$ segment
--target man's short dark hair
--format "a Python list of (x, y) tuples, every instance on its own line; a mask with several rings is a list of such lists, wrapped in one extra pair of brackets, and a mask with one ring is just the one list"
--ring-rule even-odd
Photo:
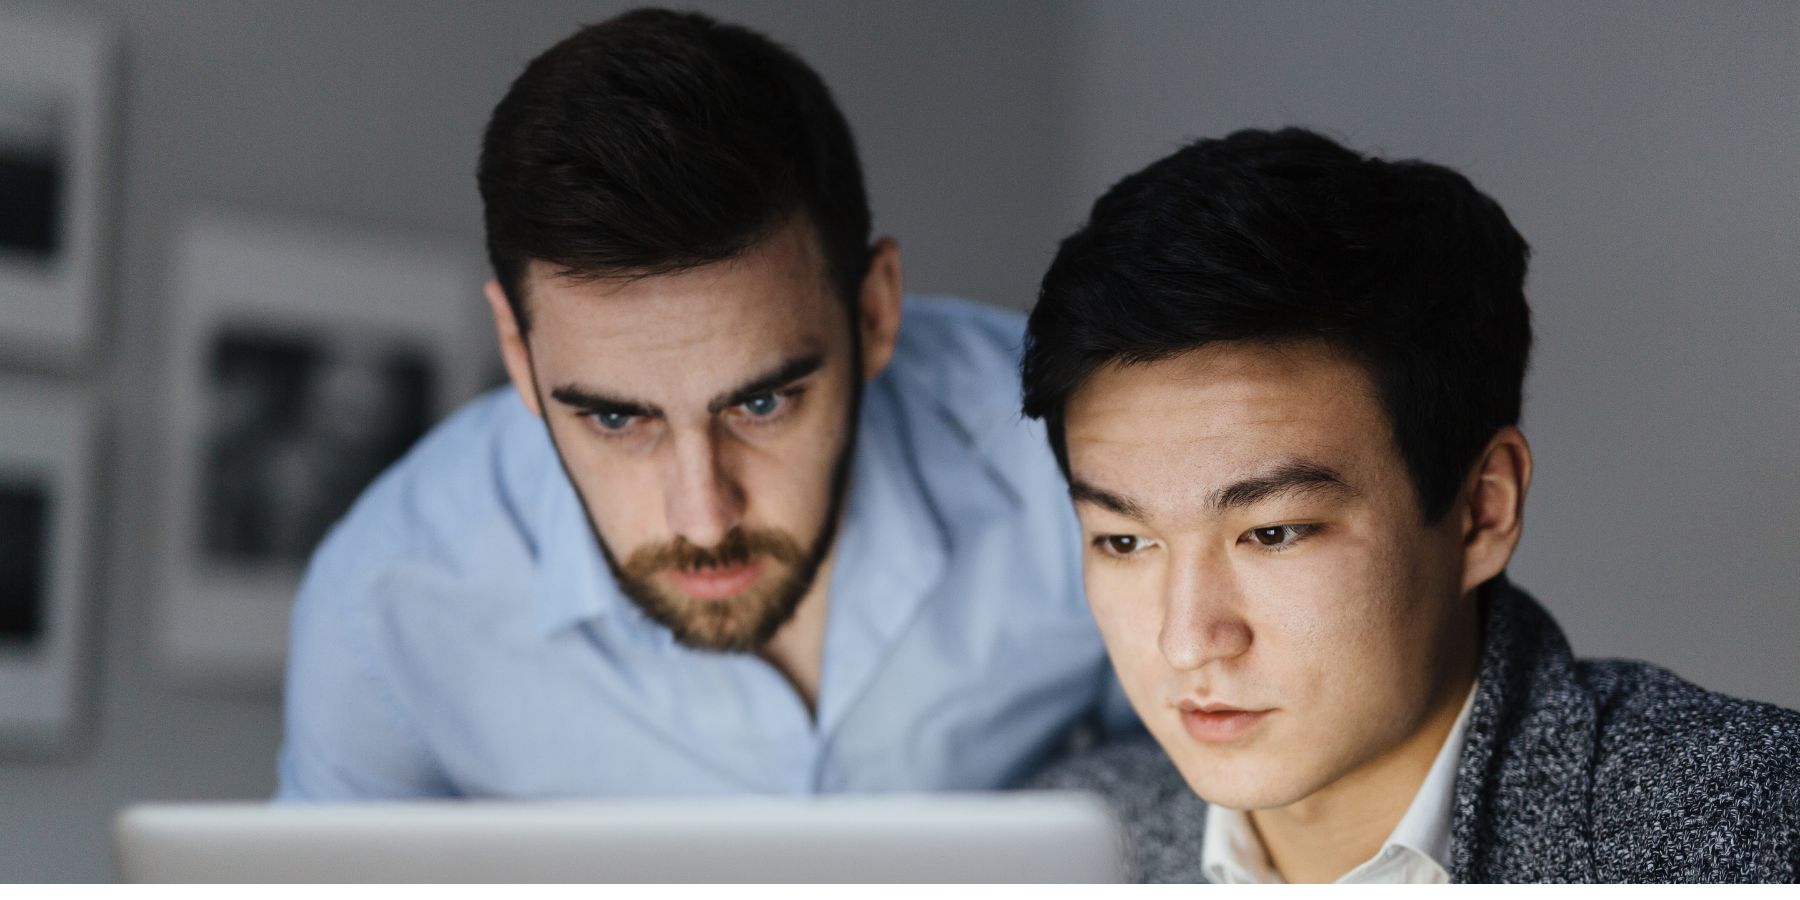
[(696, 14), (642, 8), (584, 28), (531, 61), (496, 107), (485, 132), (478, 169), (490, 262), (522, 326), (527, 322), (522, 279), (528, 262), (539, 259), (574, 277), (663, 274), (733, 258), (797, 216), (805, 216), (818, 239), (833, 287), (850, 302), (857, 293), (867, 265), (870, 219), (862, 176), (850, 128), (820, 78), (793, 53), (756, 32)]
[(1530, 249), (1499, 206), (1452, 169), (1416, 160), (1392, 161), (1362, 156), (1315, 132), (1290, 127), (1279, 131), (1247, 130), (1190, 144), (1115, 184), (1094, 204), (1088, 223), (1062, 242), (1029, 320), (1022, 369), (1025, 415), (1045, 420), (1056, 458), (1068, 474), (1064, 416), (1069, 397), (1101, 367), (1165, 359), (1218, 342), (1319, 339), (1348, 352), (1371, 373), (1427, 521), (1436, 521), (1449, 509), (1469, 468), (1497, 429), (1518, 423), (1531, 331), (1523, 287)]

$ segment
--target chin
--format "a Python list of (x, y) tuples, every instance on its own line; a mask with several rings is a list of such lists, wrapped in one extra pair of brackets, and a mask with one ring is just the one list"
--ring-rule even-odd
[(1285, 807), (1304, 798), (1317, 789), (1313, 779), (1307, 778), (1300, 767), (1267, 753), (1248, 748), (1217, 750), (1201, 747), (1182, 733), (1174, 739), (1181, 744), (1174, 746), (1161, 734), (1158, 739), (1191, 789), (1209, 804), (1245, 811)]

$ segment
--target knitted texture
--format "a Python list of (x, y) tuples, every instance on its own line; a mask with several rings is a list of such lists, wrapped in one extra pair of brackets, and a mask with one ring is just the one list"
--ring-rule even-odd
[[(1659, 667), (1637, 662), (1576, 660), (1560, 630), (1542, 606), (1501, 579), (1486, 590), (1481, 673), (1454, 788), (1450, 874), (1458, 882), (1793, 882), (1800, 878), (1800, 713), (1705, 691)], [(1128, 874), (1138, 882), (1199, 881), (1205, 807), (1154, 742), (1142, 739), (1104, 746), (1055, 763), (1032, 780), (1031, 787), (1092, 790), (1105, 796), (1125, 828)]]

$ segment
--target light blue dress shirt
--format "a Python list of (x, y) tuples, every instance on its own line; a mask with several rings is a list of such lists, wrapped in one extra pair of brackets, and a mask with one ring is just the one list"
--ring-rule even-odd
[(756, 656), (686, 649), (618, 592), (544, 430), (508, 387), (486, 394), (449, 418), (376, 482), (320, 546), (294, 608), (279, 799), (324, 800), (460, 796), (521, 798), (984, 789), (1011, 785), (1060, 745), (1080, 722), (1111, 733), (1138, 727), (1116, 686), (1082, 593), (1078, 533), (1062, 480), (1040, 430), (1018, 414), (1016, 362), (1024, 324), (1018, 315), (955, 300), (909, 299), (893, 362), (867, 387), (831, 580), (816, 719), (782, 675)]

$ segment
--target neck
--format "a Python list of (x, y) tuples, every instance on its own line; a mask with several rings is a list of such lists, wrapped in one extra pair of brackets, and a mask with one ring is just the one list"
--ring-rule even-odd
[(835, 549), (820, 565), (812, 584), (790, 618), (758, 652), (759, 656), (781, 673), (794, 689), (811, 716), (816, 716), (817, 700), (821, 678), (823, 641), (828, 603), (828, 588)]
[[(1462, 644), (1465, 652), (1456, 654), (1419, 727), (1398, 745), (1322, 789), (1288, 806), (1248, 813), (1274, 869), (1289, 883), (1321, 883), (1335, 881), (1363, 862), (1375, 856), (1411, 805), (1450, 733), (1479, 671), (1479, 626), (1478, 617), (1471, 614)], [(1474, 596), (1466, 598), (1465, 609), (1478, 609)]]
[[(823, 556), (809, 588), (792, 616), (756, 653), (786, 678), (815, 722), (822, 674), (822, 656), (827, 614), (829, 587), (838, 541), (845, 519), (844, 501), (849, 491), (862, 397), (862, 383), (857, 381), (850, 406), (851, 435), (839, 455), (833, 471), (831, 507), (827, 517), (831, 527), (819, 535), (818, 542), (829, 542), (830, 548)], [(853, 345), (853, 370), (860, 370), (861, 350), (859, 341)]]

